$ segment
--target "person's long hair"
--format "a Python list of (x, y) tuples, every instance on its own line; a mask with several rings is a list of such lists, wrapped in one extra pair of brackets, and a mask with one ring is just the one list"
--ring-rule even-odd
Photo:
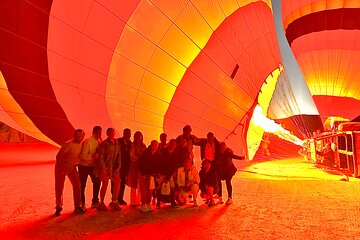
[[(143, 141), (143, 136), (142, 132), (138, 131), (136, 131), (134, 135), (134, 142), (133, 140), (134, 145), (142, 146), (144, 144)], [(139, 135), (140, 139), (138, 143), (136, 140)]]

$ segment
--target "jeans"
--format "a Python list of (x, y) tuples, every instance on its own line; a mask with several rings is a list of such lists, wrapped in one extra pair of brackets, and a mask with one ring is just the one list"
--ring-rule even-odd
[(152, 194), (152, 190), (150, 190), (150, 176), (145, 175), (141, 175), (143, 176), (140, 176), (139, 182), (141, 198), (141, 203), (144, 204), (150, 204), (151, 202)]
[(81, 198), (83, 206), (85, 205), (85, 190), (88, 177), (89, 175), (93, 184), (93, 194), (92, 203), (98, 203), (99, 201), (99, 194), (101, 182), (100, 178), (96, 177), (94, 173), (94, 168), (95, 167), (91, 166), (78, 165), (79, 174), (80, 178), (81, 188)]
[(74, 208), (81, 207), (80, 181), (79, 176), (79, 175), (75, 166), (72, 167), (74, 168), (65, 170), (58, 166), (55, 166), (55, 187), (56, 203), (56, 207), (58, 208), (63, 206), (63, 192), (65, 180), (66, 175), (68, 177), (72, 185), (73, 190)]
[[(226, 182), (226, 186), (228, 194), (228, 198), (232, 198), (232, 185), (231, 183), (232, 177), (230, 178), (225, 180)], [(218, 182), (219, 187), (218, 196), (221, 197), (222, 197), (222, 182), (220, 179)]]

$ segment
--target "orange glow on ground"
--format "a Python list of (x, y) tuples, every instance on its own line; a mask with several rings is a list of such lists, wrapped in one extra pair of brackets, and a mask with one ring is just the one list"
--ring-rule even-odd
[[(358, 211), (360, 204), (360, 199), (357, 194), (360, 190), (359, 179), (350, 178), (349, 182), (340, 181), (342, 176), (328, 174), (299, 158), (257, 163), (246, 161), (240, 161), (239, 170), (233, 179), (233, 204), (208, 207), (199, 199), (200, 207), (194, 208), (189, 204), (176, 210), (166, 205), (153, 212), (144, 214), (135, 208), (126, 207), (121, 211), (98, 212), (92, 209), (82, 216), (72, 214), (72, 195), (69, 181), (65, 182), (63, 215), (58, 218), (53, 217), (54, 206), (53, 179), (53, 164), (38, 165), (0, 168), (2, 203), (0, 207), (0, 239), (155, 239), (192, 239), (332, 239), (353, 239), (358, 234), (360, 218)], [(91, 199), (91, 190), (88, 186), (86, 193), (87, 200)], [(37, 151), (28, 149), (28, 157)], [(125, 199), (129, 199), (129, 193), (127, 188)], [(105, 201), (110, 202), (109, 193)], [(43, 153), (37, 152), (39, 159)], [(226, 200), (226, 189), (223, 196)]]
[[(247, 173), (253, 174), (255, 178), (261, 179), (274, 180), (309, 180), (307, 181), (316, 180), (340, 180), (345, 177), (337, 172), (330, 172), (333, 174), (330, 174), (310, 163), (305, 160), (303, 161), (299, 158), (292, 158), (290, 159), (271, 161), (262, 162), (251, 165), (240, 171)], [(354, 178), (350, 181), (360, 181), (359, 179)]]

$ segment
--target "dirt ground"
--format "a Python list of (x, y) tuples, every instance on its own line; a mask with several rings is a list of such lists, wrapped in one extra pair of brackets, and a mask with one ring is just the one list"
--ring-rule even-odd
[[(54, 218), (54, 193), (53, 164), (6, 167), (0, 168), (0, 194), (1, 198), (0, 213), (0, 239), (7, 239), (195, 239), (318, 239), (360, 239), (360, 180), (352, 178), (348, 181), (344, 181), (342, 176), (328, 174), (299, 158), (293, 159), (272, 161), (254, 164), (243, 164), (233, 179), (234, 204), (230, 205), (217, 205), (211, 208), (203, 204), (195, 208), (190, 204), (177, 209), (164, 205), (159, 209), (148, 213), (142, 213), (136, 208), (125, 207), (120, 211), (99, 212), (90, 208), (85, 215), (73, 215), (72, 210), (72, 198), (70, 182), (66, 181), (64, 193), (64, 209), (62, 217)], [(87, 187), (87, 203), (91, 200), (91, 188)], [(108, 193), (106, 203), (111, 201)], [(127, 190), (126, 199), (130, 198)], [(224, 195), (226, 201), (226, 187)]]

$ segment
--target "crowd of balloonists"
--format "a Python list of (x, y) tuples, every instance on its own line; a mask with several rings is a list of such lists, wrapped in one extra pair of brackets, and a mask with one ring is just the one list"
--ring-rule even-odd
[[(224, 204), (222, 197), (222, 181), (226, 181), (227, 197), (226, 204), (232, 204), (232, 188), (231, 181), (237, 170), (232, 159), (244, 159), (244, 157), (235, 155), (231, 149), (227, 147), (225, 142), (219, 142), (211, 131), (206, 138), (198, 138), (192, 134), (191, 126), (187, 125), (183, 128), (183, 133), (176, 138), (168, 141), (166, 132), (160, 135), (160, 141), (152, 140), (148, 147), (143, 143), (143, 134), (136, 130), (131, 141), (131, 130), (127, 128), (123, 130), (123, 136), (115, 139), (115, 131), (112, 127), (106, 130), (106, 139), (102, 141), (102, 128), (98, 126), (93, 127), (92, 136), (84, 140), (86, 134), (80, 129), (75, 130), (74, 137), (63, 145), (56, 156), (55, 173), (56, 216), (60, 216), (63, 206), (63, 194), (65, 178), (67, 176), (73, 187), (74, 213), (81, 214), (86, 213), (85, 191), (88, 175), (91, 179), (93, 190), (91, 207), (103, 211), (109, 210), (108, 206), (104, 202), (109, 182), (112, 184), (110, 188), (112, 199), (109, 208), (120, 211), (122, 205), (129, 205), (124, 199), (125, 188), (130, 187), (130, 207), (138, 207), (143, 212), (153, 211), (153, 207), (161, 208), (161, 204), (169, 204), (173, 207), (178, 207), (190, 203), (198, 207), (198, 192), (206, 205), (211, 206), (216, 205), (215, 200), (220, 204)], [(199, 146), (202, 163), (200, 171), (194, 166), (193, 146)]]

